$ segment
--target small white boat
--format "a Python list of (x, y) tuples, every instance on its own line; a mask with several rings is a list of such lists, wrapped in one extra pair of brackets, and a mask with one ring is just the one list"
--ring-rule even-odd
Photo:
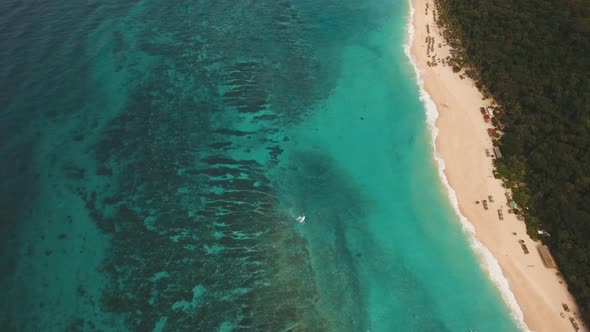
[(305, 217), (306, 219), (305, 215), (300, 215), (302, 216), (299, 216), (295, 219), (301, 224), (303, 224), (305, 221)]

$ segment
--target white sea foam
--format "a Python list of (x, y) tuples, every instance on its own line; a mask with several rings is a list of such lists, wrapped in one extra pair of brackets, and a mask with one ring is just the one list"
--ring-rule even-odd
[(419, 69), (411, 53), (411, 46), (414, 40), (415, 31), (413, 25), (414, 10), (411, 0), (409, 2), (410, 11), (407, 29), (408, 33), (404, 51), (411, 63), (414, 69), (417, 83), (420, 93), (420, 99), (423, 103), (425, 108), (427, 119), (427, 124), (431, 133), (433, 155), (438, 167), (439, 176), (443, 185), (447, 190), (449, 200), (462, 225), (462, 229), (467, 236), (471, 247), (478, 257), (483, 268), (487, 273), (492, 282), (499, 290), (503, 299), (507, 304), (511, 312), (513, 318), (523, 331), (531, 331), (526, 325), (524, 321), (523, 314), (510, 288), (507, 280), (504, 276), (498, 262), (486, 246), (477, 239), (474, 226), (470, 223), (466, 217), (461, 214), (457, 197), (454, 189), (449, 185), (448, 180), (444, 172), (445, 168), (444, 160), (438, 154), (435, 143), (439, 131), (435, 124), (439, 114), (436, 105), (424, 88), (423, 80)]

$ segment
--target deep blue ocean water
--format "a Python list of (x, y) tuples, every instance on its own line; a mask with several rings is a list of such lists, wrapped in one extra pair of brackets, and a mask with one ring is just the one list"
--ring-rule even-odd
[[(0, 3), (0, 331), (431, 331), (514, 331), (517, 327), (500, 295), (480, 266), (442, 188), (430, 147), (431, 139), (411, 64), (403, 52), (409, 8), (406, 0), (236, 0), (118, 0), (6, 0)], [(305, 224), (295, 222), (299, 214), (306, 214)]]

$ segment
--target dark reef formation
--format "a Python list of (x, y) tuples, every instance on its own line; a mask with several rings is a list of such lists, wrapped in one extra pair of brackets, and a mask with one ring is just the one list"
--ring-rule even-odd
[[(226, 12), (221, 2), (205, 2), (145, 10), (142, 15), (152, 23), (139, 40), (140, 50), (151, 57), (166, 59), (153, 66), (146, 76), (140, 73), (121, 113), (109, 122), (94, 149), (97, 163), (96, 174), (105, 178), (108, 185), (101, 190), (78, 189), (98, 227), (112, 238), (112, 253), (103, 268), (113, 279), (102, 300), (104, 310), (124, 314), (130, 330), (148, 331), (164, 319), (167, 329), (177, 331), (212, 331), (224, 326), (257, 330), (323, 329), (328, 327), (315, 308), (318, 296), (305, 239), (294, 229), (292, 218), (281, 208), (267, 172), (278, 164), (282, 153), (283, 127), (298, 122), (313, 105), (328, 95), (330, 84), (318, 76), (335, 77), (330, 68), (320, 69), (311, 47), (299, 31), (301, 19), (294, 5), (288, 1), (275, 4), (241, 3), (243, 11)], [(125, 62), (128, 46), (120, 33), (114, 57)], [(70, 164), (63, 167), (70, 177), (83, 177), (85, 173)], [(256, 21), (238, 18), (234, 15), (257, 16)], [(193, 15), (194, 19), (176, 18), (183, 15)]]

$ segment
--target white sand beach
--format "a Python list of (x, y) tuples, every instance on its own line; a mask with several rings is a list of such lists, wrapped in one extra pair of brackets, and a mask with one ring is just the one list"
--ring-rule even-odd
[[(490, 106), (491, 100), (484, 100), (473, 81), (467, 77), (459, 78), (462, 72), (453, 73), (452, 68), (440, 61), (450, 55), (450, 50), (441, 36), (433, 18), (434, 1), (411, 0), (414, 9), (413, 24), (415, 34), (411, 50), (411, 55), (419, 69), (426, 90), (436, 105), (439, 115), (436, 124), (439, 131), (436, 141), (436, 150), (439, 157), (443, 159), (446, 167), (445, 174), (451, 187), (456, 191), (460, 211), (475, 228), (477, 238), (496, 258), (524, 316), (524, 320), (528, 328), (535, 331), (575, 331), (569, 318), (574, 318), (582, 330), (587, 330), (578, 318), (577, 307), (557, 269), (546, 268), (537, 248), (542, 243), (533, 241), (527, 236), (524, 222), (517, 219), (516, 215), (509, 213), (508, 201), (501, 181), (493, 177), (493, 145), (487, 131), (492, 125), (484, 121), (480, 108)], [(530, 253), (526, 254), (518, 240), (523, 240)], [(431, 49), (427, 52), (427, 37), (434, 38), (434, 42), (430, 41)], [(488, 211), (483, 208), (482, 200), (488, 200)], [(498, 209), (502, 211), (503, 220), (499, 219)], [(428, 61), (437, 62), (435, 66), (428, 65)], [(569, 312), (564, 309), (563, 304), (569, 306)], [(492, 203), (488, 196), (494, 197)], [(486, 156), (486, 148), (490, 155)]]

